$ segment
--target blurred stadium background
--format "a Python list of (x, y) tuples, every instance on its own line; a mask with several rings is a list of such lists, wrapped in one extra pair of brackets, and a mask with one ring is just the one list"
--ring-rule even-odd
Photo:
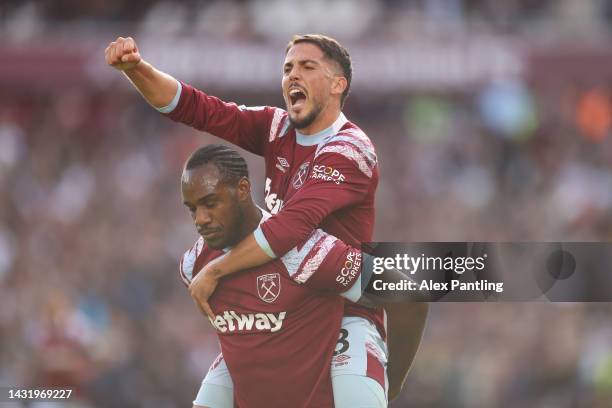
[[(344, 112), (367, 132), (377, 145), (382, 174), (377, 197), (377, 241), (528, 240), (610, 240), (612, 236), (612, 2), (604, 0), (424, 0), (246, 1), (50, 0), (46, 1), (2, 0), (0, 8), (0, 385), (79, 385), (78, 407), (188, 407), (219, 346), (208, 323), (200, 316), (176, 273), (179, 256), (197, 238), (187, 212), (182, 208), (178, 183), (182, 162), (196, 146), (218, 140), (167, 120), (155, 113), (116, 71), (104, 65), (103, 48), (119, 35), (136, 37), (144, 57), (160, 68), (225, 99), (249, 105), (281, 105), (280, 80), (284, 46), (293, 32), (326, 32), (345, 43), (354, 57), (354, 87)], [(403, 394), (391, 407), (612, 407), (612, 310), (608, 304), (433, 304), (423, 343)], [(256, 196), (263, 202), (263, 165), (259, 158), (248, 155)]]

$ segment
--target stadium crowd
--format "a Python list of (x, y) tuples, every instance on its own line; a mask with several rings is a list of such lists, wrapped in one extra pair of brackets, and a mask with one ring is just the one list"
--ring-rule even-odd
[[(0, 103), (0, 386), (77, 385), (78, 398), (65, 406), (94, 407), (188, 407), (219, 347), (213, 329), (197, 310), (178, 275), (178, 259), (197, 237), (187, 210), (182, 207), (179, 186), (181, 166), (192, 149), (217, 139), (159, 117), (136, 93), (124, 86), (14, 89), (3, 83)], [(606, 81), (569, 81), (561, 87), (539, 87), (525, 79), (491, 82), (465, 92), (422, 92), (382, 95), (355, 92), (348, 98), (345, 113), (368, 133), (376, 144), (381, 168), (375, 237), (382, 241), (606, 241), (612, 240), (612, 87)], [(423, 342), (403, 393), (391, 407), (606, 407), (612, 398), (612, 329), (609, 304), (523, 303), (433, 304)], [(55, 2), (39, 7), (42, 22), (83, 21), (88, 12), (112, 21), (137, 18), (144, 24), (163, 2)], [(426, 1), (420, 12), (436, 13), (436, 4), (453, 4), (468, 15), (499, 13), (499, 30), (507, 29), (501, 18), (514, 10), (520, 21), (534, 5), (546, 16), (554, 2), (515, 1), (501, 11), (490, 1)], [(217, 93), (225, 99), (251, 105), (283, 105), (279, 92), (226, 93)], [(263, 165), (259, 158), (247, 153), (256, 199), (263, 202)], [(368, 2), (385, 13), (404, 7), (400, 1)], [(8, 1), (0, 15), (4, 19), (14, 18), (22, 2)], [(263, 7), (264, 1), (230, 3), (242, 10)], [(257, 31), (256, 21), (252, 21), (243, 37)], [(204, 10), (227, 7), (213, 1)], [(199, 3), (183, 1), (184, 8), (195, 7)], [(368, 24), (365, 33), (377, 30)]]
[[(121, 0), (80, 2), (72, 0), (5, 0), (0, 7), (0, 18), (9, 23), (10, 28), (27, 21), (34, 32), (58, 30), (58, 24), (62, 24), (64, 32), (76, 28), (85, 31), (97, 29), (103, 24), (136, 26), (146, 31), (178, 34), (195, 33), (216, 37), (251, 40), (276, 38), (285, 41), (287, 36), (316, 25), (319, 29), (343, 38), (384, 38), (390, 35), (416, 34), (424, 29), (432, 31), (459, 31), (467, 28), (531, 34), (554, 30), (558, 33), (570, 29), (573, 34), (582, 27), (588, 32), (605, 28), (612, 20), (612, 6), (610, 2), (595, 0), (577, 2), (572, 0), (518, 0), (503, 2), (492, 0), (343, 0), (326, 1), (314, 0), (305, 4), (296, 0), (175, 0)], [(350, 20), (352, 24), (336, 24), (340, 20)]]

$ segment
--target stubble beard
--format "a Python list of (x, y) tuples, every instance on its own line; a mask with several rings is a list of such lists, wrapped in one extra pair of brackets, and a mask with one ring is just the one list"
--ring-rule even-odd
[(320, 104), (316, 104), (311, 111), (307, 116), (300, 120), (294, 120), (289, 114), (289, 119), (292, 126), (298, 130), (303, 129), (309, 126), (314, 122), (321, 112), (322, 108)]

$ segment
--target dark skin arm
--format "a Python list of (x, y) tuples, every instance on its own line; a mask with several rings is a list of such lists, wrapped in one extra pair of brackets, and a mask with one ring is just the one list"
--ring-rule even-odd
[(387, 320), (388, 334), (387, 343), (389, 354), (387, 373), (388, 371), (389, 388), (388, 393), (390, 401), (396, 398), (400, 393), (418, 349), (421, 341), (429, 308), (427, 301), (427, 293), (423, 291), (416, 292), (410, 291), (377, 291), (373, 289), (372, 284), (374, 280), (381, 280), (385, 282), (397, 282), (411, 278), (394, 269), (386, 271), (380, 275), (373, 275), (362, 299), (359, 303), (368, 306), (383, 307), (387, 314)]
[(410, 303), (406, 304), (397, 303), (384, 306), (387, 313), (387, 322), (389, 332), (387, 342), (389, 354), (388, 370), (389, 388), (388, 392), (390, 401), (396, 398), (400, 393), (418, 350), (422, 337), (429, 308), (428, 303)]

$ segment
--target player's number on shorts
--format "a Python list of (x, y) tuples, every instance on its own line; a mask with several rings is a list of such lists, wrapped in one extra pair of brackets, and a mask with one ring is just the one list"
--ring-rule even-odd
[[(340, 329), (340, 334), (339, 338), (337, 342), (336, 350), (335, 350), (333, 355), (335, 356), (341, 354), (345, 352), (349, 349), (349, 343), (347, 339), (348, 335), (348, 330), (344, 329)], [(339, 350), (338, 346), (340, 346)]]

